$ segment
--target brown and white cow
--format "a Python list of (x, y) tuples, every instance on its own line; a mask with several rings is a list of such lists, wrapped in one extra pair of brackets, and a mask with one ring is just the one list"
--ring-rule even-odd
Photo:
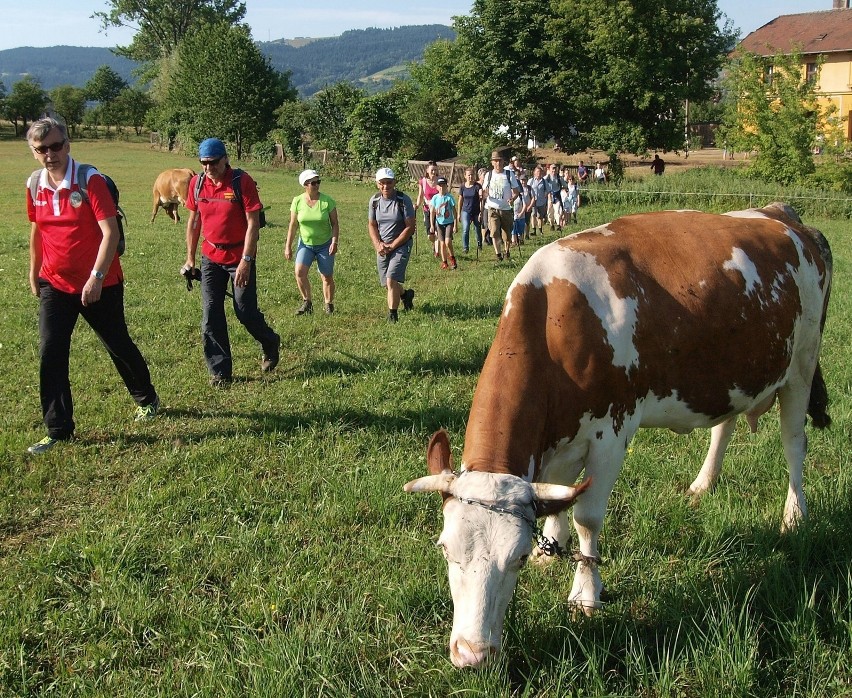
[[(543, 533), (566, 547), (570, 532), (567, 509), (576, 500), (572, 515), (580, 546), (570, 600), (588, 613), (600, 606), (599, 537), (608, 500), (630, 442), (639, 427), (667, 427), (679, 433), (712, 426), (710, 450), (690, 490), (699, 495), (714, 485), (738, 415), (745, 413), (751, 424), (778, 399), (781, 437), (790, 474), (782, 527), (788, 529), (807, 514), (802, 484), (806, 412), (817, 427), (828, 426), (827, 393), (817, 362), (832, 276), (831, 251), (820, 232), (803, 226), (794, 210), (779, 203), (766, 208), (718, 215), (683, 210), (633, 215), (550, 243), (531, 256), (508, 290), (500, 322), (477, 386), (469, 416), (460, 475), (452, 471), (447, 433), (437, 432), (427, 450), (430, 475), (406, 484), (405, 491), (439, 491), (444, 496), (444, 528), (438, 542), (447, 560), (455, 612), (449, 650), (455, 666), (475, 666), (499, 651), (503, 619), (522, 565), (531, 553), (536, 516), (547, 516)], [(561, 491), (541, 487), (540, 483), (563, 484)], [(584, 473), (580, 488), (569, 487)]]
[(156, 179), (153, 188), (153, 203), (151, 223), (153, 223), (159, 208), (162, 207), (173, 220), (175, 224), (180, 221), (178, 210), (180, 205), (185, 205), (190, 181), (194, 175), (194, 171), (188, 168), (168, 169), (160, 173)]

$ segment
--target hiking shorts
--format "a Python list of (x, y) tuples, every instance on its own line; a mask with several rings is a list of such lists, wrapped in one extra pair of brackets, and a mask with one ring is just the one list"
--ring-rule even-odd
[(510, 241), (514, 221), (513, 210), (505, 210), (487, 208), (487, 215), (488, 229), (492, 238), (501, 237), (506, 241)]
[(453, 240), (454, 227), (454, 223), (448, 223), (444, 224), (436, 222), (436, 228), (435, 230), (437, 238), (442, 242), (451, 241)]
[(403, 283), (405, 279), (406, 268), (409, 260), (412, 247), (412, 242), (410, 239), (408, 242), (385, 256), (377, 255), (377, 267), (380, 286), (386, 287), (388, 279)]

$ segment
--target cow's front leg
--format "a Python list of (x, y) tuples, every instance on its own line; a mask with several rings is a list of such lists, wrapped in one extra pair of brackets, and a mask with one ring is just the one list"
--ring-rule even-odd
[[(558, 546), (561, 550), (569, 550), (569, 544), (571, 532), (571, 524), (569, 514), (569, 510), (565, 510), (555, 515), (548, 516), (545, 520), (542, 530), (542, 536), (549, 541), (555, 541)], [(552, 555), (548, 555), (536, 544), (534, 544), (531, 560), (536, 564), (543, 565), (548, 564), (556, 558)]]
[(579, 548), (574, 578), (569, 600), (589, 615), (601, 606), (601, 592), (603, 587), (598, 567), (600, 559), (598, 543), (606, 511), (608, 500), (623, 463), (626, 446), (635, 431), (635, 427), (621, 439), (613, 435), (603, 444), (591, 450), (586, 465), (585, 478), (591, 480), (590, 486), (578, 499), (573, 509), (574, 526), (577, 533)]

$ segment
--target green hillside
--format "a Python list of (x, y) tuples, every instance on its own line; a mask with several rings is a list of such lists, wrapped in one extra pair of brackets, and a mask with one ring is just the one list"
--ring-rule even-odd
[[(427, 45), (440, 38), (454, 39), (455, 32), (445, 25), (424, 25), (382, 29), (350, 30), (337, 37), (284, 39), (257, 43), (278, 71), (291, 71), (293, 83), (302, 97), (307, 97), (326, 86), (340, 81), (363, 82), (371, 91), (383, 89), (390, 85), (391, 80), (375, 78), (387, 70), (396, 76), (405, 74), (405, 67), (409, 62), (420, 60)], [(47, 91), (63, 83), (82, 87), (100, 65), (108, 65), (131, 84), (135, 81), (134, 70), (138, 64), (114, 54), (108, 48), (63, 46), (44, 48), (24, 47), (0, 51), (0, 79), (8, 89), (26, 74), (35, 75)]]

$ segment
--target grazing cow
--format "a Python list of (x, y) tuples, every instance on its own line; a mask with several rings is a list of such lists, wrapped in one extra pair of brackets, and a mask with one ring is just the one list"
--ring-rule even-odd
[[(781, 435), (790, 478), (781, 527), (788, 530), (807, 514), (802, 486), (806, 412), (820, 429), (828, 425), (827, 391), (817, 362), (831, 282), (831, 249), (820, 232), (803, 226), (795, 212), (781, 203), (761, 209), (714, 215), (686, 210), (632, 215), (553, 242), (532, 255), (508, 290), (497, 332), (478, 381), (468, 421), (460, 474), (452, 471), (447, 433), (433, 435), (427, 454), (430, 475), (406, 484), (405, 491), (439, 491), (444, 498), (444, 528), (438, 542), (447, 560), (455, 613), (449, 651), (456, 667), (476, 666), (499, 651), (503, 618), (535, 535), (535, 516), (547, 516), (543, 533), (565, 547), (570, 534), (567, 508), (572, 504), (579, 549), (570, 600), (588, 613), (600, 606), (599, 537), (608, 500), (632, 437), (639, 427), (667, 427), (681, 434), (699, 427), (712, 427), (710, 450), (690, 491), (700, 495), (715, 483), (738, 414), (745, 414), (751, 424), (778, 399)], [(584, 470), (584, 480), (577, 488), (570, 486)], [(563, 485), (544, 489), (537, 482)]]
[(159, 208), (164, 208), (176, 225), (180, 220), (178, 212), (179, 205), (185, 205), (190, 181), (195, 174), (193, 170), (186, 168), (164, 170), (159, 174), (153, 186), (153, 205), (151, 223), (153, 223)]

